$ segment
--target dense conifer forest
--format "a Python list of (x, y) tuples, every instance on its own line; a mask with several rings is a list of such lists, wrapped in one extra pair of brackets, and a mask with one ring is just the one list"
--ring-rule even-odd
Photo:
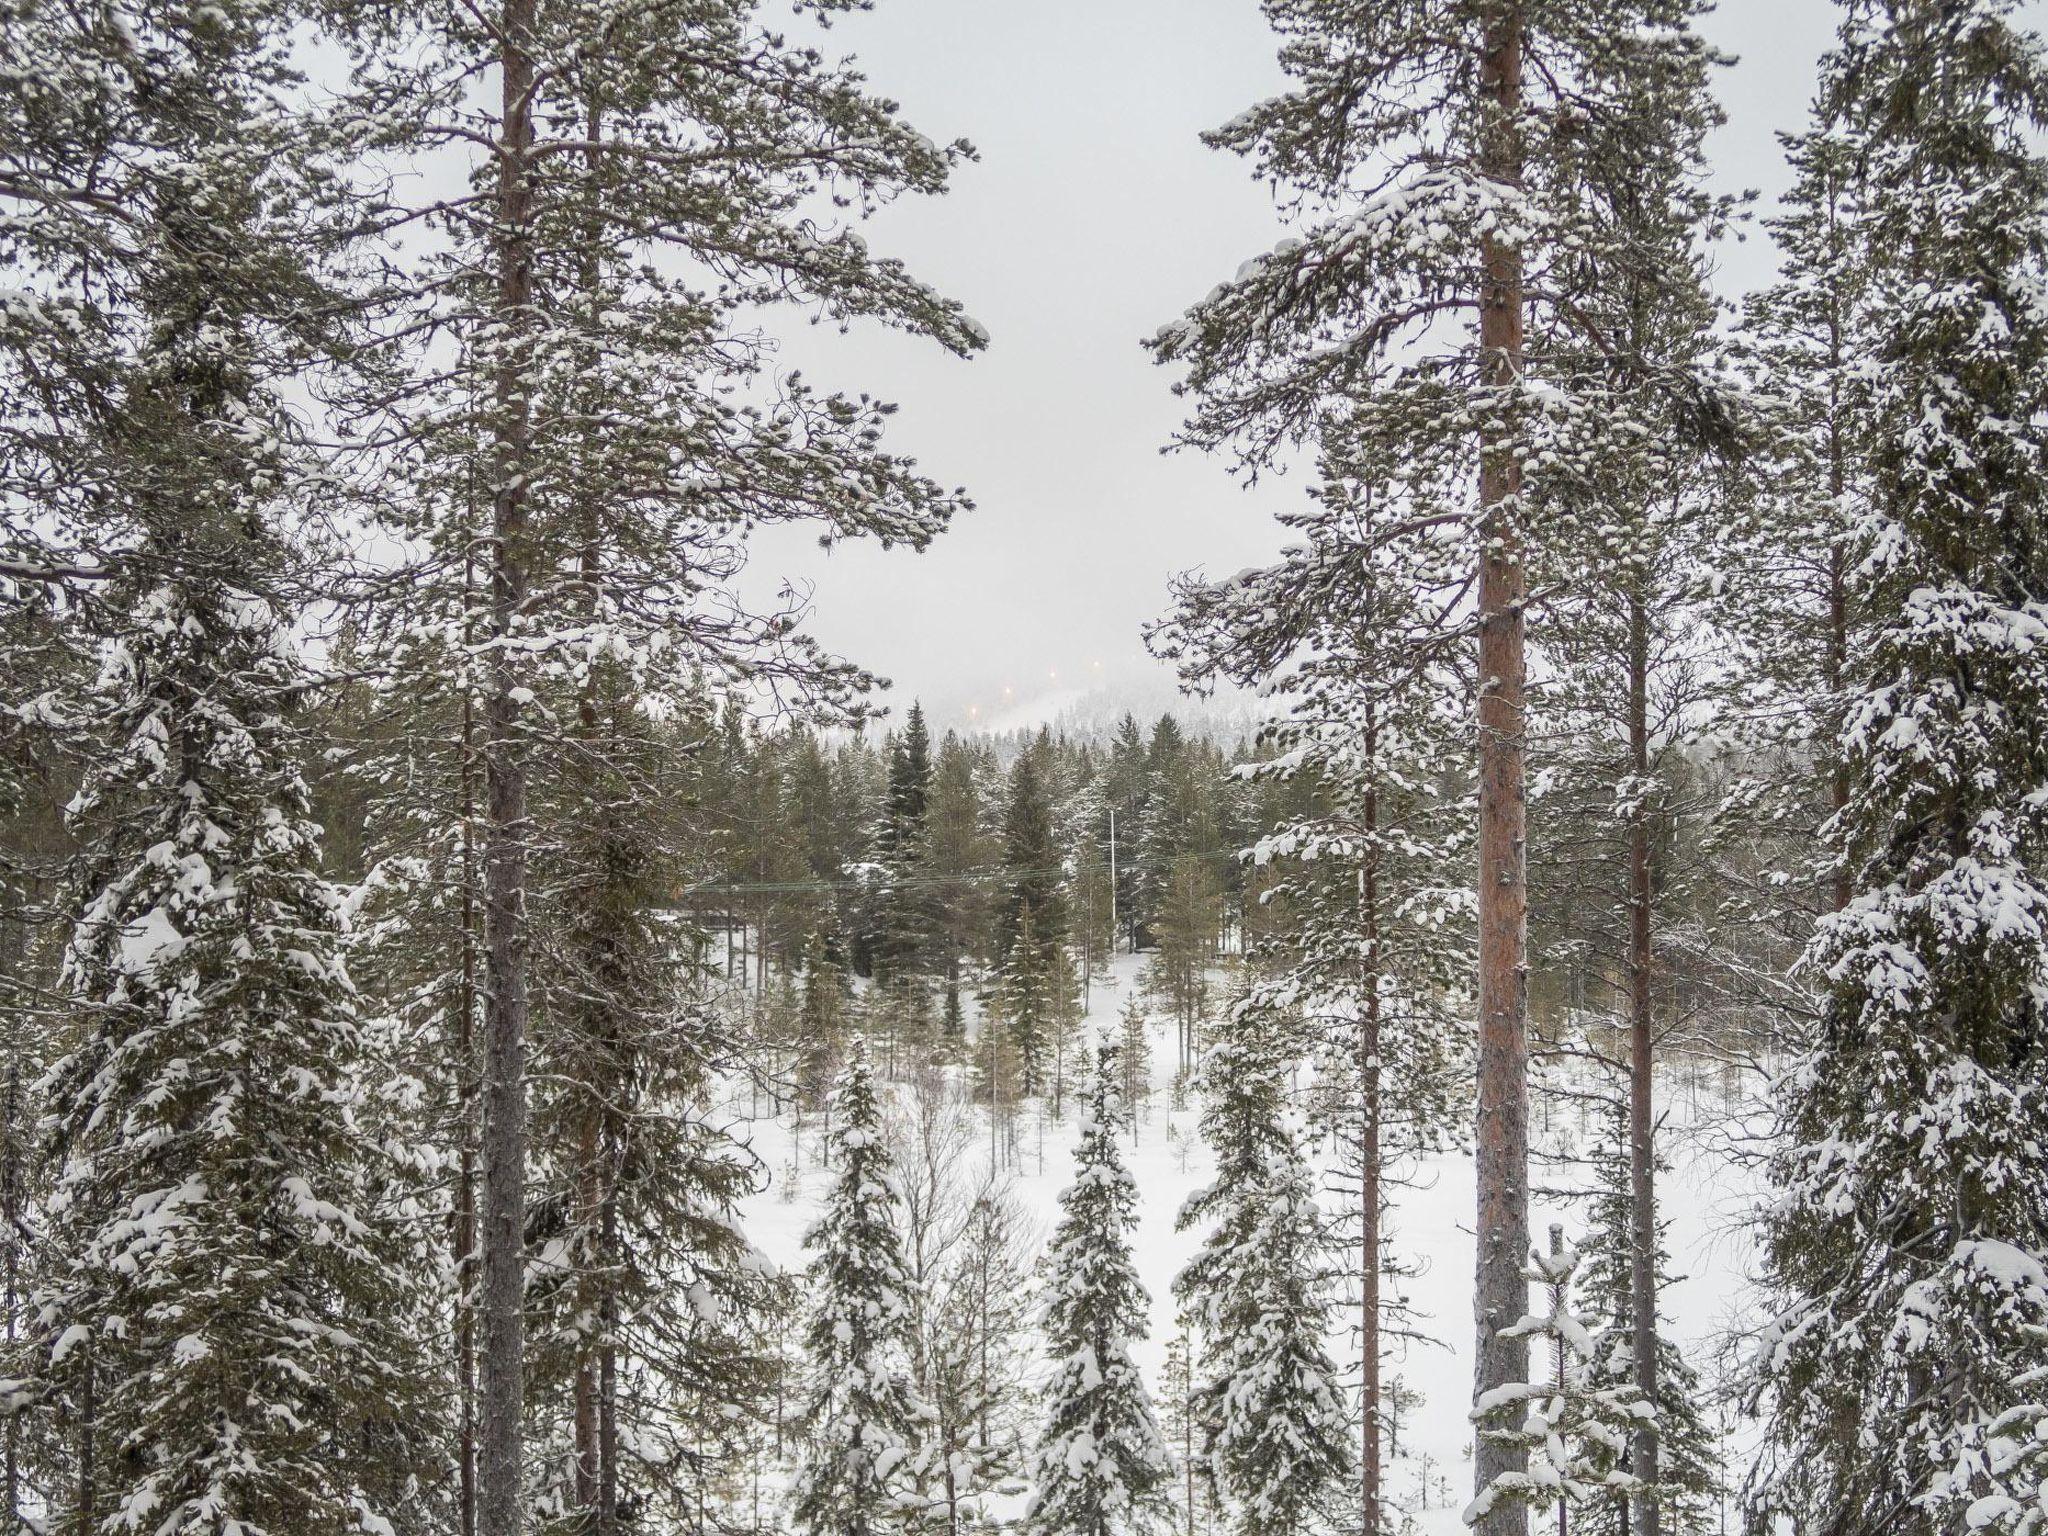
[[(1181, 420), (1168, 449), (1278, 509), (1266, 558), (1226, 578), (1165, 532), (1133, 642), (1184, 703), (926, 715), (952, 636), (881, 582), (836, 598), (896, 616), (935, 674), (891, 684), (823, 639), (816, 586), (775, 566), (797, 540), (919, 557), (985, 509), (918, 461), (875, 383), (797, 366), (810, 327), (966, 362), (1005, 344), (889, 248), (893, 217), (975, 174), (974, 144), (928, 137), (847, 44), (870, 0), (0, 0), (0, 1536), (1430, 1536), (2048, 1536), (2048, 49), (2020, 0), (1841, 0), (1769, 203), (1716, 178), (1725, 57), (1703, 0), (1220, 0), (1259, 22), (1280, 83), (1188, 147), (1257, 183), (1275, 242), (1160, 307), (1132, 352)], [(1738, 291), (1721, 260), (1738, 237), (1768, 244), (1773, 280)], [(1167, 95), (1141, 59), (1112, 105), (1134, 123)], [(1083, 307), (1086, 272), (1034, 275), (1031, 302)], [(1044, 591), (1040, 634), (1074, 620), (1073, 597)]]

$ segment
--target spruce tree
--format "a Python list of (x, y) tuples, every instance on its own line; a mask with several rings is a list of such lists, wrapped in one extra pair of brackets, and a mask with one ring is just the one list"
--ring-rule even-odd
[(1002, 835), (1006, 890), (997, 950), (1006, 960), (1016, 942), (1025, 913), (1029, 912), (1041, 952), (1066, 938), (1066, 925), (1062, 856), (1055, 833), (1051, 789), (1046, 778), (1048, 765), (1034, 745), (1020, 752), (1011, 769), (1004, 806)]
[(1018, 1070), (1017, 1092), (1026, 1097), (1043, 1096), (1052, 1084), (1057, 1004), (1051, 955), (1039, 941), (1035, 915), (1028, 903), (1020, 907), (1009, 950), (999, 972), (996, 1003)]
[(1132, 1260), (1129, 1238), (1137, 1223), (1137, 1193), (1117, 1146), (1123, 1118), (1115, 1050), (1107, 1043), (1097, 1048), (1075, 1151), (1076, 1178), (1060, 1196), (1061, 1213), (1046, 1258), (1045, 1348), (1053, 1372), (1044, 1390), (1044, 1414), (1035, 1453), (1035, 1496), (1027, 1519), (1032, 1529), (1048, 1536), (1139, 1536), (1158, 1527), (1166, 1515), (1171, 1467), (1148, 1394), (1129, 1350), (1146, 1333), (1149, 1300)]
[[(38, 1311), (46, 1382), (90, 1439), (79, 1447), (79, 1520), (147, 1516), (166, 1532), (343, 1528), (370, 1514), (410, 1525), (434, 1453), (420, 1441), (420, 1267), (393, 1221), (405, 1176), (372, 1137), (374, 1072), (347, 967), (345, 898), (322, 878), (291, 701), (306, 681), (281, 619), (259, 595), (267, 538), (236, 516), (224, 525), (196, 518), (181, 531), (213, 555), (212, 573), (140, 578), (130, 602), (137, 633), (107, 646), (100, 721), (108, 746), (75, 807), (89, 882), (67, 961), (67, 989), (91, 1022), (45, 1084), (57, 1170), (49, 1205)], [(354, 1443), (360, 1426), (376, 1426), (374, 1455)]]
[(1194, 759), (1194, 749), (1177, 719), (1169, 712), (1155, 722), (1144, 747), (1144, 806), (1137, 828), (1128, 833), (1131, 860), (1139, 876), (1133, 899), (1142, 925), (1149, 931), (1156, 926), (1167, 903), (1171, 883), (1184, 857), (1214, 851), (1214, 827), (1208, 823), (1206, 799)]
[(1514, 1333), (1532, 1342), (1530, 1380), (1503, 1385), (1478, 1398), (1472, 1414), (1476, 1438), (1512, 1441), (1520, 1452), (1520, 1465), (1484, 1486), (1463, 1514), (1467, 1525), (1478, 1525), (1491, 1510), (1511, 1503), (1529, 1511), (1555, 1505), (1561, 1522), (1570, 1522), (1589, 1507), (1609, 1507), (1636, 1494), (1639, 1481), (1624, 1468), (1637, 1427), (1655, 1413), (1633, 1383), (1633, 1372), (1596, 1371), (1596, 1336), (1573, 1310), (1573, 1289), (1580, 1253), (1564, 1244), (1561, 1227), (1552, 1226), (1549, 1248), (1532, 1253), (1526, 1274), (1541, 1293), (1540, 1308), (1514, 1323)]
[(1857, 534), (1855, 667), (1839, 750), (1849, 793), (1829, 829), (1849, 872), (1851, 899), (1819, 925), (1808, 958), (1829, 988), (1813, 1047), (1782, 1082), (1783, 1133), (1762, 1235), (1774, 1316), (1757, 1356), (1769, 1447), (1753, 1484), (1758, 1508), (1814, 1529), (1876, 1529), (1912, 1533), (2017, 1525), (2036, 1491), (2004, 1428), (2041, 1369), (2048, 1310), (2048, 1166), (2038, 1129), (2048, 1108), (2048, 1040), (2040, 1001), (2048, 992), (2048, 898), (2039, 878), (2048, 805), (2048, 670), (2042, 421), (2048, 420), (2048, 318), (2038, 276), (2048, 255), (2048, 170), (2034, 136), (2048, 110), (2048, 57), (2003, 0), (1857, 2), (1824, 69), (1823, 123), (1856, 145), (1853, 236), (1868, 279), (1868, 353), (1852, 398), (1872, 506)]
[[(1635, 1366), (1634, 1273), (1635, 1232), (1626, 1109), (1618, 1103), (1602, 1106), (1602, 1120), (1590, 1156), (1596, 1181), (1575, 1279), (1574, 1311), (1593, 1332), (1593, 1353), (1587, 1368), (1588, 1385), (1597, 1389), (1640, 1382)], [(1657, 1505), (1664, 1529), (1676, 1536), (1711, 1536), (1719, 1530), (1724, 1484), (1716, 1433), (1705, 1416), (1705, 1385), (1701, 1373), (1677, 1340), (1660, 1330), (1654, 1343), (1659, 1355), (1653, 1397), (1659, 1447)], [(1575, 1516), (1574, 1525), (1585, 1536), (1626, 1536), (1635, 1531), (1627, 1496), (1593, 1500)], [(1671, 1222), (1659, 1216), (1653, 1272), (1659, 1294), (1670, 1284), (1665, 1236)], [(1632, 1458), (1627, 1469), (1641, 1475)]]
[(878, 963), (881, 974), (899, 991), (925, 978), (929, 972), (938, 923), (927, 871), (930, 850), (928, 818), (933, 779), (929, 734), (921, 707), (913, 703), (901, 733), (892, 743), (888, 768), (888, 793), (876, 847), (887, 872)]
[(1213, 1478), (1224, 1491), (1241, 1536), (1272, 1536), (1344, 1525), (1343, 1509), (1353, 1453), (1346, 1412), (1325, 1343), (1333, 1321), (1326, 1280), (1331, 1243), (1287, 1091), (1289, 1061), (1266, 1016), (1239, 1013), (1204, 1059), (1202, 1130), (1216, 1160), (1215, 1179), (1187, 1202), (1179, 1216), (1180, 1228), (1207, 1227), (1200, 1248), (1175, 1281), (1175, 1296), (1200, 1329), (1206, 1347), (1192, 1396)]
[(810, 1389), (805, 1418), (809, 1439), (794, 1489), (792, 1515), (799, 1529), (813, 1536), (881, 1536), (904, 1528), (916, 1504), (916, 1466), (923, 1413), (911, 1380), (914, 1309), (903, 1259), (897, 1174), (887, 1147), (882, 1111), (864, 1041), (855, 1039), (835, 1093), (834, 1159), (837, 1175), (823, 1215), (807, 1236), (809, 1309), (805, 1327)]
[[(7, 218), (9, 258), (36, 285), (6, 305), (8, 519), (56, 456), (78, 456), (28, 526), (66, 569), (12, 569), (9, 577), (93, 586), (84, 612), (100, 652), (97, 679), (58, 706), (87, 760), (70, 821), (78, 844), (64, 980), (64, 1047), (41, 1084), (52, 1181), (42, 1213), (31, 1393), (76, 1436), (53, 1521), (143, 1524), (163, 1533), (431, 1527), (437, 1475), (419, 1333), (425, 1277), (400, 1223), (416, 1187), (395, 1143), (380, 1143), (384, 1072), (347, 966), (350, 908), (326, 879), (305, 776), (307, 699), (321, 681), (294, 644), (312, 586), (298, 519), (334, 504), (292, 392), (336, 382), (331, 362), (358, 344), (344, 281), (356, 206), (329, 156), (335, 147), (293, 61), (324, 18), (290, 6), (232, 4), (119, 17), (28, 7), (0, 17), (9, 67), (0, 95), (8, 201), (64, 212), (49, 219)], [(29, 417), (13, 410), (22, 365), (43, 376)]]

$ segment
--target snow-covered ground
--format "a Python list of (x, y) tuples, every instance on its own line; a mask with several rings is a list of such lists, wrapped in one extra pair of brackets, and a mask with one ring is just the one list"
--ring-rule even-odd
[[(1454, 1154), (1425, 1161), (1409, 1188), (1396, 1193), (1392, 1220), (1397, 1251), (1421, 1272), (1406, 1288), (1433, 1344), (1414, 1346), (1388, 1370), (1421, 1399), (1404, 1417), (1388, 1475), (1388, 1494), (1398, 1506), (1418, 1512), (1414, 1530), (1428, 1536), (1464, 1531), (1459, 1512), (1471, 1495), (1469, 1407), (1472, 1389), (1473, 1172), (1469, 1156)], [(1711, 1133), (1725, 1115), (1719, 1081), (1677, 1070), (1663, 1084), (1668, 1116), (1659, 1146), (1673, 1165), (1660, 1190), (1676, 1281), (1665, 1295), (1672, 1326), (1710, 1383), (1736, 1313), (1751, 1249), (1741, 1219), (1750, 1202), (1745, 1173), (1718, 1150), (1722, 1139)], [(1177, 1112), (1170, 1107), (1174, 1045), (1170, 1020), (1152, 1021), (1152, 1085), (1127, 1157), (1144, 1203), (1135, 1256), (1152, 1298), (1152, 1335), (1135, 1353), (1155, 1391), (1174, 1321), (1171, 1281), (1193, 1251), (1200, 1233), (1175, 1230), (1185, 1196), (1208, 1181), (1213, 1163), (1198, 1134), (1195, 1098)], [(792, 1123), (788, 1118), (744, 1120), (741, 1128), (772, 1175), (771, 1186), (750, 1200), (744, 1216), (753, 1240), (779, 1265), (795, 1270), (805, 1263), (802, 1241), (833, 1175), (817, 1161), (823, 1143), (815, 1114), (802, 1128), (801, 1163), (792, 1195)], [(1070, 1171), (1075, 1122), (1071, 1106), (1064, 1122), (1021, 1117), (1011, 1174), (1019, 1204), (1049, 1233)], [(1118, 956), (1108, 984), (1096, 979), (1085, 1026), (1090, 1036), (1112, 1028), (1126, 998), (1140, 986), (1145, 957)], [(1538, 1146), (1564, 1152), (1586, 1140), (1587, 1129), (1568, 1108), (1545, 1117), (1539, 1108), (1531, 1132)], [(1583, 1214), (1569, 1201), (1537, 1195), (1530, 1224), (1539, 1241), (1553, 1220), (1574, 1232)], [(985, 1163), (989, 1153), (985, 1110), (968, 1106), (982, 1132), (967, 1156)], [(1555, 1187), (1562, 1177), (1539, 1166), (1532, 1182)], [(1741, 1448), (1734, 1446), (1728, 1467), (1739, 1481)], [(751, 1101), (743, 1092), (730, 1107), (744, 1117)]]

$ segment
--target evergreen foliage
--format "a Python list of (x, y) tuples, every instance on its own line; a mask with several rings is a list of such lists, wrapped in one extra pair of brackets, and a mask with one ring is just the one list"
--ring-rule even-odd
[(1631, 1376), (1599, 1367), (1597, 1338), (1572, 1309), (1572, 1292), (1581, 1254), (1563, 1244), (1561, 1229), (1553, 1227), (1550, 1250), (1533, 1252), (1527, 1274), (1542, 1295), (1541, 1311), (1529, 1313), (1512, 1327), (1532, 1344), (1532, 1379), (1482, 1393), (1472, 1412), (1476, 1434), (1512, 1440), (1520, 1446), (1524, 1466), (1495, 1478), (1464, 1511), (1467, 1525), (1476, 1524), (1491, 1507), (1508, 1502), (1580, 1512), (1634, 1492), (1636, 1481), (1624, 1468), (1636, 1426), (1655, 1412), (1639, 1395)]
[(1191, 1397), (1211, 1471), (1243, 1536), (1272, 1536), (1342, 1525), (1340, 1500), (1354, 1455), (1348, 1420), (1326, 1344), (1332, 1322), (1326, 1279), (1331, 1244), (1296, 1117), (1287, 1102), (1287, 1054), (1258, 1017), (1239, 1015), (1203, 1061), (1203, 1134), (1216, 1158), (1215, 1181), (1189, 1198), (1178, 1219), (1182, 1229), (1206, 1227), (1200, 1249), (1175, 1281), (1175, 1294), (1200, 1331), (1206, 1346)]
[(805, 1239), (813, 1258), (806, 1273), (808, 1300), (805, 1339), (811, 1383), (805, 1420), (810, 1440), (794, 1491), (792, 1513), (798, 1528), (815, 1536), (875, 1536), (905, 1529), (917, 1507), (918, 1460), (925, 1407), (917, 1399), (911, 1378), (913, 1308), (903, 1261), (897, 1176), (886, 1142), (882, 1110), (864, 1042), (855, 1038), (835, 1093), (832, 1162), (838, 1171), (824, 1213)]
[[(1607, 1107), (1591, 1156), (1596, 1182), (1574, 1284), (1573, 1310), (1593, 1331), (1593, 1356), (1587, 1368), (1588, 1385), (1596, 1389), (1624, 1387), (1635, 1382), (1632, 1294), (1633, 1234), (1625, 1110), (1619, 1103)], [(1658, 1505), (1664, 1528), (1679, 1536), (1710, 1536), (1719, 1531), (1725, 1484), (1716, 1432), (1705, 1413), (1709, 1390), (1700, 1370), (1675, 1339), (1660, 1330), (1655, 1411), (1659, 1442)], [(1576, 1514), (1573, 1525), (1587, 1536), (1623, 1536), (1632, 1529), (1627, 1497), (1594, 1500)], [(1660, 1294), (1671, 1281), (1664, 1239), (1670, 1220), (1660, 1217), (1655, 1268)]]
[(1098, 1045), (1084, 1100), (1075, 1155), (1075, 1178), (1061, 1196), (1061, 1213), (1046, 1256), (1044, 1336), (1052, 1374), (1044, 1389), (1044, 1414), (1035, 1453), (1035, 1495), (1028, 1519), (1033, 1529), (1051, 1536), (1142, 1536), (1164, 1520), (1171, 1467), (1148, 1393), (1130, 1354), (1131, 1343), (1146, 1336), (1149, 1299), (1133, 1265), (1129, 1237), (1136, 1224), (1138, 1195), (1117, 1146), (1124, 1116), (1115, 1049)]
[(2007, 1450), (2005, 1425), (2040, 1367), (2048, 1284), (2042, 1143), (2048, 905), (2039, 877), (2044, 808), (2044, 671), (2043, 408), (2048, 402), (2048, 317), (2039, 276), (2048, 252), (2048, 167), (2031, 136), (2048, 109), (2048, 59), (1998, 0), (1943, 4), (1854, 4), (1822, 82), (1823, 121), (1852, 141), (1860, 174), (1849, 217), (1857, 258), (1867, 276), (1871, 351), (1850, 402), (1869, 472), (1870, 510), (1857, 531), (1857, 656), (1839, 748), (1849, 792), (1830, 829), (1848, 875), (1850, 901), (1818, 926), (1809, 960), (1830, 984), (1818, 1038), (1786, 1081), (1764, 1250), (1777, 1313), (1758, 1355), (1772, 1450), (1753, 1485), (1759, 1506), (1819, 1527), (1877, 1525), (1907, 1533), (2016, 1522), (2036, 1493)]

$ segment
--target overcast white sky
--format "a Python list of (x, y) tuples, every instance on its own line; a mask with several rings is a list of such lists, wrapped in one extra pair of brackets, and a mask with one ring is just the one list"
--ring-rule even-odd
[[(828, 555), (790, 538), (761, 544), (753, 579), (786, 575), (815, 585), (814, 632), (829, 645), (895, 680), (895, 709), (920, 696), (937, 725), (991, 724), (1047, 713), (1098, 684), (1157, 698), (1168, 678), (1143, 652), (1138, 625), (1164, 608), (1169, 575), (1187, 567), (1227, 574), (1272, 552), (1276, 498), (1300, 495), (1298, 478), (1242, 490), (1216, 459), (1159, 452), (1181, 417), (1168, 372), (1152, 364), (1138, 342), (1279, 236), (1269, 197), (1232, 157), (1204, 149), (1196, 135), (1284, 86), (1255, 0), (881, 0), (874, 12), (837, 25), (831, 35), (931, 138), (969, 137), (981, 152), (945, 198), (903, 203), (869, 227), (870, 241), (963, 302), (993, 335), (986, 354), (965, 364), (917, 340), (865, 329), (848, 336), (796, 327), (786, 353), (820, 384), (866, 390), (901, 404), (891, 440), (945, 484), (965, 484), (978, 506), (922, 556), (847, 545)], [(1774, 196), (1785, 181), (1774, 134), (1804, 121), (1815, 61), (1833, 33), (1835, 8), (1822, 0), (1722, 0), (1708, 32), (1740, 61), (1719, 82), (1729, 122), (1712, 145), (1719, 180)], [(1731, 293), (1768, 279), (1773, 257), (1759, 233), (1723, 258)]]

